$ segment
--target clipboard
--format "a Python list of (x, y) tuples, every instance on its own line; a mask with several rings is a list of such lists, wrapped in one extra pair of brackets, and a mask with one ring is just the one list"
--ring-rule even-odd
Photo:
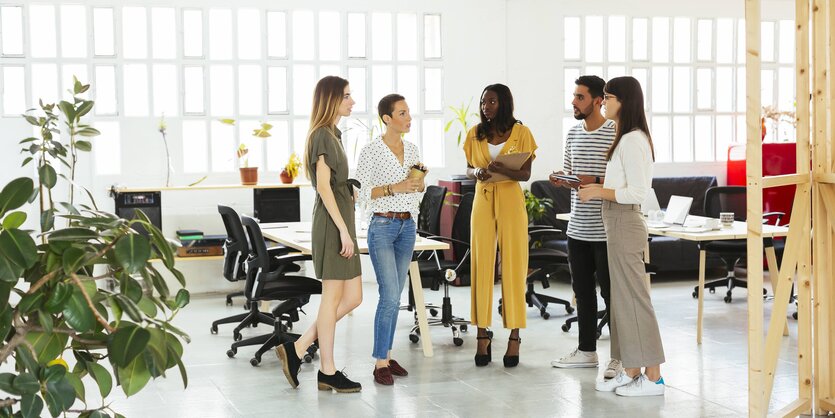
[[(531, 152), (521, 152), (517, 153), (510, 153), (497, 156), (494, 161), (500, 162), (508, 168), (514, 170), (519, 170), (531, 156)], [(482, 181), (485, 183), (490, 183), (507, 180), (512, 180), (512, 179), (502, 174), (497, 173), (487, 170), (492, 175), (489, 179)]]

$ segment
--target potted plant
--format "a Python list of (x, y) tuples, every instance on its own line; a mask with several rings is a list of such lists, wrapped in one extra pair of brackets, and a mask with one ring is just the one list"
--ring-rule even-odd
[(281, 172), (280, 177), (282, 183), (287, 184), (292, 183), (297, 176), (302, 165), (296, 153), (292, 153), (287, 164)]
[[(241, 141), (236, 151), (236, 155), (239, 161), (239, 168), (242, 185), (254, 185), (258, 183), (258, 167), (250, 167), (247, 155), (249, 151), (248, 147), (244, 141)], [(262, 122), (259, 127), (253, 130), (252, 136), (256, 138), (267, 138), (271, 136), (269, 132), (273, 125), (263, 122)], [(236, 122), (234, 119), (221, 119), (220, 122), (234, 126)]]
[(469, 121), (471, 117), (475, 117), (478, 122), (479, 114), (474, 112), (470, 113), (470, 109), (472, 102), (472, 98), (466, 105), (463, 102), (459, 107), (449, 106), (449, 109), (454, 113), (454, 118), (448, 121), (445, 125), (444, 132), (449, 132), (452, 128), (452, 126), (456, 121), (459, 128), (457, 136), (457, 145), (461, 147), (462, 141), (462, 137), (466, 136), (473, 122)]

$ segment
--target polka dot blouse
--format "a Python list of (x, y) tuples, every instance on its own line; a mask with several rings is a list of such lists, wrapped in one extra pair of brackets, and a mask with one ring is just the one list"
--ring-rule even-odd
[(378, 137), (364, 147), (361, 151), (355, 177), (360, 181), (361, 185), (359, 196), (360, 209), (363, 210), (363, 219), (368, 220), (374, 212), (410, 212), (413, 219), (417, 220), (421, 200), (424, 192), (402, 193), (396, 193), (392, 196), (384, 196), (371, 200), (371, 190), (376, 187), (398, 183), (405, 180), (412, 166), (420, 162), (420, 154), (416, 145), (404, 140), (404, 161), (402, 166), (392, 150), (383, 142), (382, 137)]

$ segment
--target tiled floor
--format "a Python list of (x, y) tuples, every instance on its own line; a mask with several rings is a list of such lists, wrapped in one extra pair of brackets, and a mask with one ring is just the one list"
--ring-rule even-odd
[[(353, 315), (345, 318), (337, 327), (336, 362), (352, 378), (364, 384), (361, 394), (334, 394), (317, 391), (315, 381), (317, 363), (303, 365), (298, 390), (289, 388), (274, 352), (268, 353), (259, 367), (251, 367), (249, 361), (256, 348), (244, 346), (232, 360), (225, 355), (232, 338), (232, 325), (223, 326), (217, 336), (209, 334), (210, 321), (241, 311), (240, 299), (234, 307), (226, 307), (222, 295), (194, 297), (190, 306), (177, 317), (177, 325), (189, 332), (193, 340), (186, 348), (184, 359), (188, 371), (189, 385), (185, 391), (176, 370), (166, 379), (158, 379), (132, 398), (126, 399), (115, 389), (112, 407), (129, 417), (323, 417), (455, 416), (474, 417), (501, 416), (614, 417), (738, 417), (747, 415), (747, 291), (737, 289), (732, 305), (722, 302), (722, 292), (706, 296), (704, 342), (701, 346), (695, 344), (696, 300), (691, 298), (693, 280), (664, 278), (654, 280), (652, 293), (661, 328), (667, 359), (661, 370), (668, 385), (665, 397), (643, 398), (623, 398), (594, 391), (594, 379), (603, 372), (590, 369), (553, 369), (549, 361), (565, 354), (576, 346), (576, 325), (568, 334), (559, 329), (567, 315), (561, 307), (550, 307), (551, 319), (543, 320), (533, 308), (528, 311), (528, 328), (522, 331), (521, 366), (505, 370), (500, 359), (506, 346), (507, 331), (495, 327), (494, 362), (488, 367), (477, 369), (472, 362), (475, 346), (474, 330), (464, 336), (464, 346), (454, 347), (449, 329), (433, 328), (434, 358), (424, 358), (418, 344), (409, 343), (407, 334), (412, 322), (411, 314), (401, 314), (393, 354), (411, 373), (407, 378), (397, 378), (395, 387), (381, 387), (372, 382), (372, 321), (377, 292), (375, 283), (364, 284), (365, 302)], [(797, 390), (796, 347), (796, 321), (789, 319), (790, 337), (784, 338), (771, 406), (774, 410), (795, 399)], [(451, 288), (455, 314), (469, 317), (469, 288)], [(553, 283), (546, 293), (570, 298), (570, 287), (563, 283)], [(602, 364), (608, 358), (609, 340), (605, 332), (598, 349)], [(245, 330), (244, 337), (269, 331), (266, 326)], [(427, 290), (428, 301), (440, 301), (441, 294)], [(315, 313), (319, 302), (314, 298), (305, 311)], [(295, 328), (302, 331), (310, 321), (307, 316)], [(773, 302), (765, 304), (768, 316)], [(500, 318), (495, 315), (493, 324), (500, 325)], [(501, 296), (497, 285), (495, 299)]]

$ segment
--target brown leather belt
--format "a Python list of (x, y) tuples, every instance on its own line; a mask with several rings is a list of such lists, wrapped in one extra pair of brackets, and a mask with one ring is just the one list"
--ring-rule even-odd
[(411, 219), (411, 213), (409, 212), (386, 212), (382, 213), (380, 212), (376, 212), (372, 215), (393, 219)]

